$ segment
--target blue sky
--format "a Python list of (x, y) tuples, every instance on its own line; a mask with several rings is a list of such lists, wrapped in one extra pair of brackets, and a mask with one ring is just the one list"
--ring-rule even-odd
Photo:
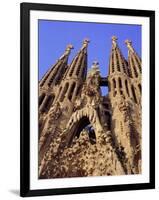
[[(75, 47), (71, 52), (69, 59), (69, 64), (73, 58), (82, 46), (82, 42), (84, 38), (89, 38), (90, 42), (88, 46), (88, 70), (91, 66), (93, 61), (96, 60), (100, 63), (99, 64), (102, 77), (107, 77), (108, 71), (109, 59), (111, 47), (111, 37), (114, 35), (118, 37), (118, 43), (121, 50), (123, 54), (126, 58), (128, 53), (126, 45), (124, 43), (125, 39), (131, 39), (133, 43), (133, 46), (139, 55), (141, 56), (141, 25), (110, 24), (97, 23), (81, 22), (71, 22), (39, 20), (39, 26), (38, 24), (39, 34), (39, 80), (43, 76), (45, 72), (49, 69), (51, 65), (55, 63), (58, 58), (62, 55), (67, 45), (71, 43)], [(107, 90), (102, 88), (102, 92), (106, 94)]]

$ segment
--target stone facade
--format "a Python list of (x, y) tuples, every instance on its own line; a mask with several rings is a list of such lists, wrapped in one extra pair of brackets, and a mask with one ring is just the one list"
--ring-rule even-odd
[[(68, 64), (68, 58), (73, 46), (69, 44), (64, 53), (46, 73), (39, 82), (39, 178), (53, 178), (72, 177), (95, 176), (117, 175), (136, 174), (141, 173), (141, 106), (141, 60), (135, 51), (132, 46), (132, 42), (128, 40), (125, 41), (128, 49), (128, 60), (125, 59), (117, 43), (117, 38), (113, 35), (109, 66), (109, 73), (107, 77), (101, 77), (100, 70), (98, 62), (94, 62), (91, 69), (87, 72), (87, 48), (89, 40), (85, 39), (81, 48), (70, 64)], [(108, 87), (108, 95), (102, 97), (101, 86)]]

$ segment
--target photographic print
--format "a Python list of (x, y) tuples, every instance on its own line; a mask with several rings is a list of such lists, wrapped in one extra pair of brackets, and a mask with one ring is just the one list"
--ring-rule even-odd
[[(108, 176), (132, 174), (140, 174), (142, 170), (142, 151), (141, 147), (142, 139), (141, 126), (142, 98), (142, 73), (141, 50), (141, 25), (112, 24), (105, 24), (93, 23), (49, 21), (39, 20), (39, 123), (39, 178), (55, 178), (76, 177), (99, 176)], [(72, 50), (76, 52), (70, 57)], [(51, 62), (55, 62), (49, 67), (48, 67)]]
[(96, 192), (146, 189), (155, 188), (155, 129), (155, 102), (154, 97), (155, 93), (154, 66), (155, 18), (154, 11), (149, 11), (75, 6), (21, 3), (21, 10), (21, 176), (21, 196), (28, 196)]

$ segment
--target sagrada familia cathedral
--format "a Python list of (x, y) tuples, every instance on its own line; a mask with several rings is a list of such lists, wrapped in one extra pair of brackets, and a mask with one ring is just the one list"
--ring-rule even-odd
[[(81, 48), (70, 64), (68, 64), (68, 58), (73, 46), (69, 44), (64, 53), (46, 73), (39, 82), (39, 164), (39, 179), (74, 177), (101, 176), (108, 176), (134, 174), (140, 174), (142, 169), (141, 138), (141, 123), (142, 119), (141, 114), (142, 110), (141, 99), (141, 59), (134, 49), (130, 40), (125, 40), (128, 50), (128, 60), (125, 59), (117, 43), (117, 37), (113, 36), (109, 64), (109, 71), (108, 76), (101, 77), (99, 64), (97, 61), (93, 63), (92, 67), (87, 73), (87, 49), (89, 40), (85, 39)], [(108, 87), (108, 94), (102, 97), (101, 86)]]

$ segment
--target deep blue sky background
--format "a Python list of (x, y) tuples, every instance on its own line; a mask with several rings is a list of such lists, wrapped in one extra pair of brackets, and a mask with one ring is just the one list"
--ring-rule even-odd
[[(118, 43), (121, 50), (123, 54), (126, 58), (128, 53), (126, 45), (124, 43), (125, 39), (131, 39), (133, 43), (133, 46), (139, 55), (141, 56), (141, 25), (110, 24), (96, 23), (76, 22), (70, 22), (39, 20), (39, 54), (39, 81), (44, 74), (56, 61), (63, 53), (67, 45), (71, 43), (75, 47), (71, 52), (69, 59), (69, 64), (73, 58), (82, 46), (82, 42), (84, 38), (89, 38), (90, 42), (88, 46), (88, 70), (91, 66), (93, 61), (96, 60), (99, 62), (101, 73), (102, 76), (107, 76), (108, 72), (109, 59), (111, 47), (111, 37), (114, 35), (118, 37)], [(102, 88), (102, 92), (106, 94), (107, 90)]]

